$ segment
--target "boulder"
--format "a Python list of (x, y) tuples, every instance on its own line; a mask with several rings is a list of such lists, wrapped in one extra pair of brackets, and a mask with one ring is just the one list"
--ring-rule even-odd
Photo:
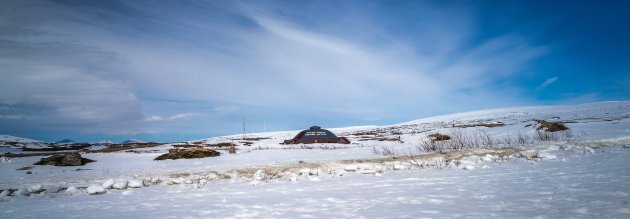
[(213, 150), (205, 148), (199, 147), (194, 148), (174, 149), (170, 149), (168, 153), (161, 155), (154, 159), (154, 160), (177, 159), (185, 159), (200, 158), (220, 156), (220, 152)]
[(70, 153), (66, 154), (61, 154), (43, 158), (38, 162), (33, 165), (44, 165), (65, 166), (79, 166), (87, 164), (85, 163), (95, 162), (95, 160), (88, 159), (86, 158), (82, 158), (80, 154), (78, 153)]

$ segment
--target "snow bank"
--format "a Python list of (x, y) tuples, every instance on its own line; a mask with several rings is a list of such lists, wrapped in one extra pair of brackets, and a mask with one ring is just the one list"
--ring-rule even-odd
[(116, 179), (114, 184), (112, 185), (112, 189), (126, 189), (128, 185), (128, 181), (125, 179)]
[(144, 182), (142, 180), (134, 179), (133, 180), (129, 180), (127, 186), (130, 188), (140, 188), (144, 186)]
[(70, 186), (66, 189), (66, 193), (69, 194), (75, 194), (79, 192), (79, 189), (75, 186)]
[(0, 197), (4, 197), (9, 195), (11, 193), (7, 190), (2, 190), (4, 191), (0, 192)]
[(102, 194), (106, 193), (106, 190), (102, 185), (94, 184), (92, 185), (91, 185), (86, 189), (87, 193), (91, 195)]
[(106, 181), (102, 183), (102, 186), (107, 189), (111, 189), (112, 187), (116, 182), (114, 179), (107, 179)]

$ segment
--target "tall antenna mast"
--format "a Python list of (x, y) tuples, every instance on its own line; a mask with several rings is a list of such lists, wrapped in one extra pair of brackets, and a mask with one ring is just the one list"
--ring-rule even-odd
[(242, 116), (243, 130), (242, 129), (243, 133), (243, 141), (246, 137), (246, 127), (245, 118), (243, 114)]

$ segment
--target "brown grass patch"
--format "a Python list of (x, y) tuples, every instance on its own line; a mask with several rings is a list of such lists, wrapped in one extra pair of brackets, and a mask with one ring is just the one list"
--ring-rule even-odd
[(548, 132), (554, 132), (567, 130), (570, 129), (563, 124), (564, 123), (558, 122), (550, 122), (543, 120), (536, 120), (536, 121), (539, 125), (537, 128), (537, 130), (541, 130), (543, 129)]
[(506, 125), (502, 123), (483, 123), (481, 124), (473, 124), (457, 125), (453, 125), (453, 127), (458, 128), (462, 128), (479, 127), (486, 127), (488, 128), (501, 127)]
[(195, 148), (177, 149), (170, 149), (168, 153), (159, 156), (154, 159), (155, 160), (176, 159), (185, 159), (202, 158), (209, 157), (220, 156), (220, 152), (213, 150), (205, 148), (199, 147)]
[(236, 144), (228, 142), (222, 142), (220, 143), (210, 144), (206, 144), (206, 146), (211, 147), (227, 147), (236, 146)]
[(451, 138), (450, 136), (438, 133), (436, 133), (428, 135), (432, 141), (441, 141), (450, 140)]

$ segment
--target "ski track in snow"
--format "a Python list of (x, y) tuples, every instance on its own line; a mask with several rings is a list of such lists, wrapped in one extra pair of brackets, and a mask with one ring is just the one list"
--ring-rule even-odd
[(414, 170), (385, 172), (382, 176), (372, 176), (353, 173), (342, 177), (313, 181), (306, 180), (294, 182), (283, 181), (258, 184), (237, 183), (226, 181), (210, 183), (200, 188), (193, 188), (189, 185), (166, 186), (160, 185), (131, 190), (111, 190), (107, 195), (90, 195), (84, 194), (32, 197), (22, 196), (0, 203), (0, 212), (4, 218), (59, 218), (64, 216), (110, 218), (118, 217), (129, 218), (223, 218), (227, 217), (246, 218), (411, 218), (427, 217), (448, 218), (466, 217), (497, 218), (629, 218), (630, 212), (630, 150), (621, 148), (601, 148), (593, 155), (570, 155), (560, 159), (535, 162), (518, 159), (502, 163), (492, 163), (489, 168), (478, 168), (473, 170), (447, 169)]

